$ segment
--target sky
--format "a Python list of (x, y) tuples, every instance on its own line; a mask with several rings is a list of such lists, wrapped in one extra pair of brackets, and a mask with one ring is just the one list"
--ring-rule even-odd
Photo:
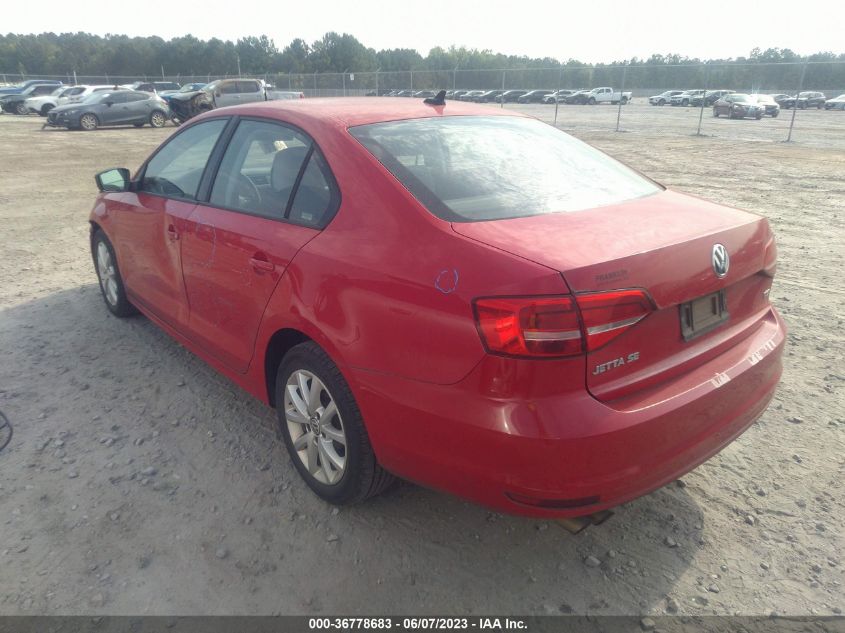
[(789, 48), (802, 55), (822, 51), (845, 52), (841, 26), (845, 23), (844, 0), (817, 0), (798, 2), (791, 0), (713, 0), (693, 2), (689, 0), (601, 0), (575, 1), (487, 0), (482, 2), (455, 0), (259, 0), (128, 3), (123, 16), (115, 13), (116, 4), (93, 0), (76, 0), (72, 3), (43, 0), (36, 5), (10, 1), (3, 8), (0, 32), (25, 33), (83, 31), (97, 34), (120, 33), (135, 36), (156, 35), (167, 39), (189, 33), (200, 38), (236, 39), (243, 36), (267, 34), (281, 48), (298, 36), (310, 43), (329, 31), (350, 33), (371, 48), (414, 48), (424, 55), (433, 47), (463, 46), (510, 54), (603, 62), (672, 53), (699, 58), (746, 57), (753, 48)]

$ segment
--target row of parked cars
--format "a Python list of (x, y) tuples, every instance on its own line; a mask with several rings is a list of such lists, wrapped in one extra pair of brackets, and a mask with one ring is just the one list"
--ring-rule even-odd
[[(446, 90), (446, 99), (482, 103), (519, 103), (523, 104), (538, 103), (552, 104), (557, 103), (588, 105), (593, 105), (602, 103), (623, 104), (629, 103), (632, 99), (632, 93), (616, 91), (611, 87), (601, 87), (592, 89), (574, 90), (525, 89), (497, 90)], [(436, 92), (432, 90), (388, 90), (379, 92), (379, 96), (427, 98), (434, 97)], [(376, 92), (372, 92), (367, 96), (375, 96)]]
[[(803, 91), (796, 96), (781, 93), (773, 94), (760, 94), (750, 95), (766, 106), (765, 114), (776, 117), (780, 109), (789, 109), (797, 107), (799, 109), (815, 108), (820, 109), (845, 109), (845, 94), (829, 100), (824, 93), (816, 91)], [(707, 106), (714, 106), (718, 101), (723, 100), (729, 95), (742, 94), (734, 90), (669, 90), (659, 94), (651, 96), (648, 100), (651, 105), (658, 106), (668, 105), (685, 107), (690, 106), (696, 107)], [(777, 108), (770, 107), (772, 103), (776, 104)]]
[(239, 78), (218, 80), (208, 83), (191, 83), (181, 86), (174, 82), (139, 82), (123, 85), (79, 85), (67, 86), (58, 81), (42, 80), (31, 80), (19, 85), (0, 89), (0, 105), (3, 111), (20, 115), (37, 114), (46, 117), (46, 126), (91, 130), (106, 125), (128, 125), (161, 127), (170, 119), (177, 125), (201, 112), (224, 106), (266, 100), (304, 98), (303, 92), (278, 91), (261, 80)]

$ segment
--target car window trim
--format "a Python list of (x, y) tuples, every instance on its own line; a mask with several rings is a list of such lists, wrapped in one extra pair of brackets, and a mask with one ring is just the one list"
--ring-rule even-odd
[[(232, 124), (233, 117), (228, 115), (211, 117), (197, 122), (196, 124), (183, 126), (164, 143), (157, 148), (146, 160), (139, 169), (132, 181), (134, 192), (165, 199), (183, 202), (193, 202), (195, 205), (201, 201), (200, 194), (202, 190), (203, 183), (217, 149)], [(139, 188), (142, 184), (149, 164), (157, 155), (161, 151), (179, 136), (196, 125), (217, 120), (228, 120), (217, 139), (204, 168), (197, 191), (196, 198), (193, 199), (161, 194), (142, 190)]]
[[(341, 205), (342, 199), (342, 193), (327, 159), (315, 139), (303, 129), (296, 125), (276, 118), (251, 115), (232, 115), (231, 132), (227, 133), (228, 127), (221, 136), (220, 140), (226, 134), (225, 148), (219, 153), (213, 166), (213, 173), (207, 171), (214, 157), (217, 146), (210, 156), (208, 165), (202, 179), (198, 192), (203, 192), (203, 197), (198, 194), (196, 203), (210, 208), (217, 209), (264, 219), (313, 229), (319, 231), (324, 230), (336, 215)], [(241, 120), (247, 120), (280, 125), (291, 129), (305, 136), (310, 142), (310, 147), (306, 159), (300, 167), (300, 171), (295, 182), (283, 217), (272, 217), (242, 209), (238, 209), (216, 204), (210, 204), (210, 194), (225, 152)], [(312, 155), (316, 150), (325, 165), (325, 169), (321, 168), (321, 172), (326, 180), (331, 192), (330, 206), (321, 223), (315, 226), (294, 220), (287, 217), (298, 190), (304, 171)], [(206, 173), (209, 173), (209, 181), (205, 183)], [(203, 191), (203, 184), (207, 184), (207, 189)]]

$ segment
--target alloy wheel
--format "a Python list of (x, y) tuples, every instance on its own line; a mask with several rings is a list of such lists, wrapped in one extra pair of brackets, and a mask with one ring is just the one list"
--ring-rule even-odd
[(318, 376), (304, 369), (293, 371), (287, 381), (285, 391), (284, 413), (293, 447), (306, 470), (319, 482), (325, 485), (334, 485), (340, 481), (346, 469), (347, 441), (341, 416), (334, 399), (326, 386)]
[(80, 124), (83, 129), (88, 130), (92, 130), (96, 129), (97, 125), (97, 120), (93, 115), (89, 114), (84, 114), (80, 119)]
[(151, 125), (154, 127), (159, 128), (164, 126), (166, 122), (166, 118), (162, 113), (158, 112), (154, 112), (151, 116)]
[(103, 294), (107, 301), (111, 306), (116, 307), (118, 302), (118, 286), (115, 267), (109, 249), (102, 240), (97, 245), (97, 266), (100, 283)]

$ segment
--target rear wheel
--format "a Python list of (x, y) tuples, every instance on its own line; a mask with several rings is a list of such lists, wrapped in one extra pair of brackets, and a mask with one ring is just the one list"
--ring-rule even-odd
[(157, 110), (151, 114), (150, 119), (150, 125), (155, 128), (161, 128), (166, 124), (167, 118), (164, 112)]
[(621, 99), (621, 103), (622, 105), (626, 105), (628, 102), (628, 98), (624, 96)]
[(14, 112), (19, 115), (24, 115), (28, 114), (28, 109), (24, 102), (18, 102), (14, 107)]
[(717, 118), (720, 116), (720, 115), (717, 108), (715, 106), (713, 109), (713, 116)]
[(339, 505), (360, 502), (385, 490), (395, 479), (378, 464), (369, 440), (362, 417), (348, 385), (337, 367), (325, 352), (316, 343), (309, 341), (293, 347), (283, 358), (276, 377), (275, 398), (280, 429), (294, 466), (310, 488), (325, 501)]
[(81, 116), (79, 121), (81, 129), (88, 131), (92, 131), (97, 129), (99, 122), (95, 114), (90, 113), (86, 113)]
[(684, 99), (683, 101), (682, 99), (682, 106), (685, 107), (689, 106), (689, 101), (688, 99)]
[(594, 97), (590, 97), (587, 103), (590, 105), (596, 105), (596, 100)]

